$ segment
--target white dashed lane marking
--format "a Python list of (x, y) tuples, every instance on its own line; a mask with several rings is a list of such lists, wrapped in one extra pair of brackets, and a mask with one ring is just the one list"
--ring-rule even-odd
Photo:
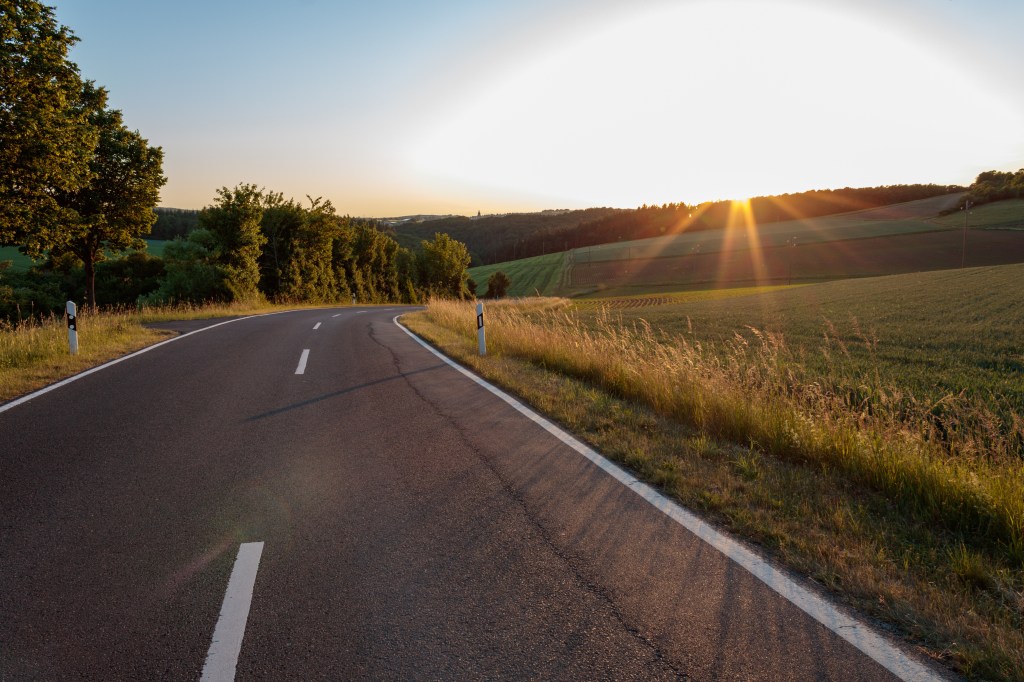
[(306, 367), (310, 351), (310, 349), (303, 349), (298, 365), (295, 371), (295, 375), (300, 375), (304, 374)]

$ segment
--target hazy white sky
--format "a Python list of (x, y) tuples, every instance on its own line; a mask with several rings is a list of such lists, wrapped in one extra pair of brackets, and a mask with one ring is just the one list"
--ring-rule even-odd
[(182, 0), (171, 4), (129, 0), (60, 0), (56, 13), (82, 39), (71, 55), (86, 76), (107, 87), (128, 124), (165, 150), (164, 206), (198, 208), (211, 202), (218, 187), (250, 182), (296, 197), (329, 197), (341, 213), (366, 216), (493, 212), (707, 200), (831, 187), (923, 182), (968, 184), (981, 170), (1024, 167), (1024, 40), (1024, 1), (1007, 0), (548, 0), (419, 2), (382, 0), (370, 3), (305, 0), (294, 2)]

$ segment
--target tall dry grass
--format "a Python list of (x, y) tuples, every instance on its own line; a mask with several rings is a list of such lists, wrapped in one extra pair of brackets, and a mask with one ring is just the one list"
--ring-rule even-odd
[(167, 333), (144, 328), (139, 321), (139, 315), (134, 311), (116, 311), (94, 312), (80, 309), (78, 321), (79, 354), (70, 355), (66, 318), (56, 316), (14, 322), (0, 321), (0, 401), (5, 401), (129, 352), (136, 350), (164, 337)]
[(260, 301), (242, 303), (206, 304), (180, 304), (168, 306), (95, 311), (79, 309), (78, 320), (79, 354), (70, 356), (66, 320), (62, 315), (16, 321), (0, 320), (0, 402), (9, 400), (153, 343), (173, 333), (146, 328), (147, 323), (163, 321), (237, 316), (302, 307), (275, 305)]
[[(589, 381), (618, 396), (646, 404), (665, 416), (690, 424), (710, 434), (747, 445), (775, 457), (839, 470), (852, 480), (883, 492), (909, 513), (953, 530), (1018, 565), (1024, 565), (1024, 460), (1021, 456), (1024, 420), (1014, 412), (1009, 421), (962, 395), (951, 395), (934, 404), (917, 401), (898, 386), (861, 386), (857, 391), (841, 390), (808, 374), (796, 354), (776, 335), (756, 331), (753, 343), (739, 334), (724, 347), (712, 347), (684, 337), (661, 335), (644, 322), (623, 326), (606, 313), (585, 324), (564, 299), (542, 299), (490, 304), (487, 310), (488, 351), (522, 358), (567, 375)], [(426, 313), (432, 322), (472, 337), (475, 333), (475, 310), (471, 304), (433, 300)]]

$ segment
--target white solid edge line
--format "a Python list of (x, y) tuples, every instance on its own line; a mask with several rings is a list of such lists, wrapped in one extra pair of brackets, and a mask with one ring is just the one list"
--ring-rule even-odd
[(257, 571), (264, 546), (264, 542), (241, 543), (228, 583), (224, 599), (201, 676), (201, 682), (230, 682), (234, 680), (240, 651), (250, 608)]
[(301, 354), (298, 365), (295, 371), (295, 375), (300, 375), (304, 374), (306, 367), (310, 351), (310, 349), (304, 349)]
[(946, 679), (900, 650), (866, 624), (852, 618), (821, 597), (798, 584), (763, 558), (723, 533), (711, 527), (695, 514), (652, 488), (511, 396), (455, 362), (408, 330), (395, 316), (393, 322), (418, 343), (450, 366), (504, 401), (599, 467), (660, 511), (745, 569), (773, 590), (902, 680), (920, 682)]
[(248, 319), (299, 311), (293, 311), (289, 310), (246, 316), (233, 319), (210, 325), (197, 330), (191, 331), (141, 349), (92, 368), (88, 369), (31, 393), (11, 401), (0, 406), (0, 413), (4, 412), (35, 398), (97, 372), (165, 345), (198, 333), (207, 331), (216, 327)]
[(317, 322), (312, 329), (315, 330), (319, 329), (322, 323), (321, 322)]

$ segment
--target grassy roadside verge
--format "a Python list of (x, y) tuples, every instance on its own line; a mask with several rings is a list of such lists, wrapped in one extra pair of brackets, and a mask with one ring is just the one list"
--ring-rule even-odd
[[(996, 552), (977, 545), (970, 529), (951, 527), (926, 514), (910, 513), (887, 491), (860, 481), (835, 463), (774, 456), (755, 442), (742, 440), (667, 414), (638, 397), (560, 365), (558, 361), (515, 349), (489, 325), (489, 357), (476, 357), (471, 309), (464, 325), (435, 311), (406, 315), (403, 320), (409, 327), (459, 361), (516, 394), (689, 507), (701, 511), (736, 534), (759, 544), (780, 562), (826, 587), (840, 600), (880, 620), (927, 654), (976, 679), (1020, 679), (1024, 672), (1024, 582), (1019, 567)], [(527, 334), (550, 348), (553, 340), (533, 328)], [(621, 381), (636, 382), (637, 376), (624, 368)], [(541, 310), (527, 313), (537, 318), (546, 314)], [(584, 343), (577, 333), (574, 339), (558, 341)]]
[(164, 321), (239, 316), (294, 309), (302, 306), (262, 304), (223, 304), (199, 306), (188, 305), (138, 310), (91, 312), (83, 311), (78, 315), (79, 355), (69, 355), (66, 321), (59, 316), (37, 321), (28, 321), (6, 326), (0, 324), (0, 404), (88, 369), (174, 336), (173, 332), (148, 328), (147, 323)]

